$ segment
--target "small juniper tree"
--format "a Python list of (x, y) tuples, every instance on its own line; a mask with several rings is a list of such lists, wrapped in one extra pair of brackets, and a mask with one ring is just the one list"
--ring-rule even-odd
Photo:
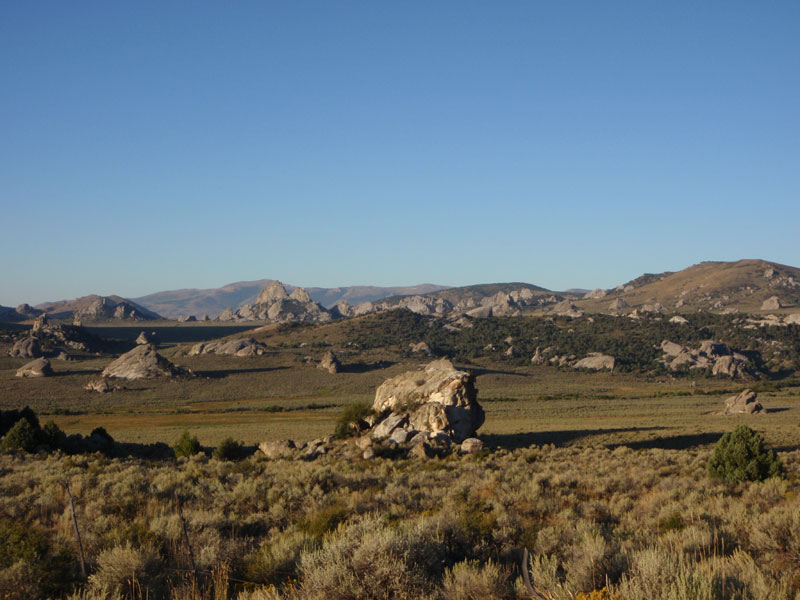
[(173, 447), (176, 457), (189, 457), (200, 452), (201, 448), (198, 438), (189, 434), (188, 430), (184, 430), (179, 438)]
[(732, 483), (737, 483), (741, 481), (760, 481), (770, 477), (779, 476), (782, 471), (780, 462), (774, 451), (765, 448), (763, 436), (745, 425), (741, 425), (731, 432), (726, 433), (718, 442), (708, 463), (707, 468), (710, 477)]

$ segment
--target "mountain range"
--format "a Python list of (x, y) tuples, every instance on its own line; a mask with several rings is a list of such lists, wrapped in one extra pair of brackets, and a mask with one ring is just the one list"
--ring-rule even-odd
[[(259, 296), (259, 292), (275, 280), (269, 279), (231, 283), (220, 288), (204, 289), (185, 289), (159, 292), (132, 299), (136, 303), (142, 305), (167, 318), (176, 318), (183, 315), (192, 315), (199, 316), (207, 314), (214, 317), (229, 308), (237, 309), (247, 304), (254, 304)], [(344, 301), (353, 304), (384, 299), (391, 296), (426, 294), (447, 288), (445, 286), (430, 284), (421, 284), (413, 286), (383, 287), (373, 286), (350, 286), (331, 288), (314, 287), (304, 288), (312, 300), (328, 308)], [(286, 291), (290, 294), (297, 286), (285, 285)]]
[[(588, 291), (576, 288), (563, 292), (555, 292), (528, 283), (497, 283), (455, 287), (427, 284), (394, 287), (354, 286), (330, 288), (314, 287), (305, 289), (310, 300), (344, 316), (399, 307), (426, 314), (466, 313), (470, 316), (507, 315), (542, 312), (554, 312), (559, 314), (652, 312), (685, 313), (701, 311), (724, 312), (773, 312), (800, 307), (800, 268), (757, 259), (747, 259), (733, 262), (702, 262), (677, 272), (648, 273), (613, 288)], [(51, 317), (84, 320), (142, 320), (209, 315), (212, 319), (225, 312), (256, 304), (261, 291), (275, 281), (270, 279), (232, 283), (219, 288), (162, 291), (132, 299), (91, 295), (73, 300), (43, 303), (34, 308), (24, 304), (16, 308), (0, 307), (0, 321), (29, 320), (46, 311)], [(296, 291), (298, 286), (284, 285), (287, 294)]]

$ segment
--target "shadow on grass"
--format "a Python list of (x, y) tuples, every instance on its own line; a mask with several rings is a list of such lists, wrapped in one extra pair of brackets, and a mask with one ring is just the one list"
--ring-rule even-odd
[(508, 449), (524, 448), (533, 445), (553, 444), (557, 446), (562, 446), (579, 439), (596, 435), (659, 430), (666, 429), (662, 427), (632, 427), (626, 428), (592, 429), (531, 432), (512, 434), (493, 434), (481, 435), (481, 438), (488, 447), (500, 447)]
[(396, 362), (388, 361), (378, 361), (373, 363), (359, 362), (357, 363), (343, 364), (339, 372), (344, 373), (363, 373), (375, 370), (379, 370), (388, 368), (396, 364)]
[(491, 374), (504, 375), (509, 375), (523, 377), (530, 377), (531, 375), (527, 373), (513, 371), (494, 369), (474, 367), (466, 367), (465, 370), (469, 371), (476, 377), (483, 375)]
[(606, 447), (613, 449), (621, 446), (625, 446), (632, 449), (672, 449), (683, 450), (704, 445), (715, 444), (724, 434), (724, 432), (706, 432), (706, 433), (660, 437), (648, 440), (644, 440), (625, 443), (611, 444)]
[(77, 375), (97, 375), (101, 373), (103, 369), (98, 368), (96, 369), (89, 369), (71, 370), (55, 371), (54, 374), (55, 377), (61, 377)]
[(790, 408), (786, 407), (783, 407), (779, 408), (769, 408), (765, 409), (765, 412), (769, 414), (774, 413), (784, 412), (790, 410)]
[(255, 368), (249, 369), (229, 369), (209, 370), (195, 371), (196, 375), (200, 377), (212, 379), (220, 379), (231, 375), (247, 373), (255, 373), (268, 372), (288, 369), (291, 367), (281, 366), (276, 367)]

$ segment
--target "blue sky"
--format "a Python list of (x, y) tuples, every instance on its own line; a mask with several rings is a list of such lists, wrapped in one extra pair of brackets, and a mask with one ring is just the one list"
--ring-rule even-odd
[(800, 2), (706, 2), (193, 2), (7, 2), (0, 4), (0, 211), (4, 225), (0, 243), (0, 304), (33, 303), (94, 293), (134, 297), (164, 289), (219, 286), (233, 281), (272, 278), (303, 286), (439, 284), (525, 281), (553, 289), (610, 287), (649, 271), (677, 270), (703, 260), (762, 258), (800, 267), (800, 77)]

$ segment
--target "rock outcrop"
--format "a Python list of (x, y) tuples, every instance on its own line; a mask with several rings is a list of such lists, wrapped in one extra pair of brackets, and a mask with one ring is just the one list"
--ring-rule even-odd
[(16, 377), (45, 377), (54, 375), (54, 372), (48, 359), (44, 358), (38, 358), (19, 368), (16, 372)]
[(262, 356), (267, 350), (267, 346), (263, 343), (258, 341), (253, 338), (241, 338), (243, 339), (213, 341), (209, 342), (202, 342), (194, 345), (190, 350), (188, 354), (192, 356), (203, 354), (230, 355), (240, 357), (249, 357)]
[(149, 344), (158, 345), (158, 337), (155, 331), (149, 332), (145, 331), (141, 331), (136, 340), (136, 345)]
[(401, 374), (386, 381), (378, 387), (372, 409), (377, 413), (389, 415), (373, 429), (373, 437), (387, 437), (398, 427), (415, 432), (425, 431), (433, 434), (446, 434), (459, 443), (474, 435), (485, 419), (483, 408), (478, 404), (474, 377), (469, 373), (457, 370), (449, 360), (441, 359), (430, 363), (422, 369)]
[(429, 345), (425, 342), (421, 342), (414, 344), (412, 341), (409, 345), (410, 352), (416, 354), (421, 354), (430, 357), (434, 355)]
[(10, 357), (27, 358), (37, 358), (42, 356), (42, 352), (39, 340), (37, 337), (31, 336), (26, 336), (16, 341), (12, 348), (8, 353)]
[(764, 410), (761, 404), (757, 400), (757, 393), (749, 389), (745, 389), (737, 395), (729, 398), (725, 401), (725, 407), (722, 414), (761, 414)]
[(151, 344), (139, 345), (132, 350), (124, 354), (107, 366), (102, 373), (103, 377), (133, 380), (140, 379), (149, 379), (163, 377), (173, 377), (192, 376), (191, 371), (175, 365), (157, 352), (155, 347)]
[(329, 373), (334, 374), (338, 373), (341, 369), (341, 363), (332, 351), (327, 350), (317, 365), (317, 368), (328, 371)]
[(87, 391), (93, 391), (99, 393), (107, 393), (111, 392), (115, 389), (106, 377), (100, 377), (90, 380), (84, 388)]
[(579, 310), (577, 306), (568, 300), (563, 300), (555, 305), (552, 309), (555, 314), (561, 316), (565, 316), (575, 318), (579, 318), (583, 316), (583, 312)]

